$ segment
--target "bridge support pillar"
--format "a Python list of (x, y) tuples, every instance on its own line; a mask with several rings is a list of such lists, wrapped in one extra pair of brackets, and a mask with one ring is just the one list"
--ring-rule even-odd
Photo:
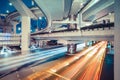
[[(75, 23), (70, 23), (68, 27), (68, 29), (77, 29), (77, 24), (76, 23), (74, 24)], [(70, 15), (69, 20), (70, 21), (76, 21), (77, 16), (75, 15)]]
[(114, 6), (115, 14), (115, 21), (114, 34), (114, 48), (115, 52), (114, 57), (114, 80), (120, 80), (120, 33), (119, 35), (120, 31), (120, 10), (119, 6), (120, 4), (120, 0), (115, 0)]
[(85, 41), (85, 47), (88, 47), (88, 41)]
[(24, 51), (28, 51), (29, 50), (30, 42), (30, 17), (26, 16), (22, 16), (22, 39), (21, 40), (22, 44), (21, 42), (22, 48), (23, 49), (21, 49), (24, 54)]
[(68, 56), (70, 54), (74, 54), (76, 52), (77, 44), (68, 44), (67, 46), (67, 50)]
[(46, 47), (47, 43), (47, 41), (39, 41), (39, 45), (41, 49), (42, 48)]
[(14, 32), (13, 30), (14, 34), (16, 34), (16, 25), (18, 24), (13, 24), (13, 25), (14, 30), (13, 28)]
[(18, 23), (19, 22), (12, 21), (11, 23), (13, 26), (13, 33), (16, 34), (16, 26)]
[(82, 24), (82, 13), (80, 13), (78, 14), (79, 18), (79, 28), (81, 28)]
[(40, 40), (39, 43), (39, 47), (42, 48), (43, 46), (43, 41)]

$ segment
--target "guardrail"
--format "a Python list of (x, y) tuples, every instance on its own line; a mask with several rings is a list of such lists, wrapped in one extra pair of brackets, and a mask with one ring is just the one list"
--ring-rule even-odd
[(21, 36), (17, 34), (5, 33), (0, 33), (0, 46), (9, 46), (7, 45), (11, 46), (15, 46), (20, 45), (20, 42)]
[(108, 23), (106, 24), (99, 24), (83, 27), (79, 30), (77, 29), (69, 29), (57, 31), (47, 32), (36, 32), (31, 34), (31, 37), (37, 39), (44, 39), (42, 40), (47, 39), (57, 39), (57, 40), (61, 38), (63, 38), (67, 40), (114, 40), (114, 23)]
[(83, 27), (79, 30), (91, 30), (98, 29), (98, 31), (101, 27), (103, 30), (106, 28), (112, 29), (110, 28), (114, 27), (114, 23), (107, 23), (105, 24), (97, 24), (84, 27)]

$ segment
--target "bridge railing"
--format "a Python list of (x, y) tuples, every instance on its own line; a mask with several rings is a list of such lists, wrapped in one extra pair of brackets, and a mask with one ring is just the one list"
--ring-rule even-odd
[(109, 23), (105, 24), (99, 24), (87, 26), (80, 28), (80, 30), (78, 29), (67, 29), (58, 31), (44, 32), (36, 32), (31, 34), (31, 36), (38, 35), (48, 34), (57, 33), (70, 32), (74, 32), (83, 31), (87, 31), (85, 30), (89, 31), (90, 30), (95, 30), (93, 31), (98, 30), (106, 30), (106, 29), (110, 30), (114, 28), (114, 23)]
[(0, 46), (15, 46), (20, 45), (20, 42), (21, 36), (17, 34), (5, 33), (0, 33)]
[(105, 24), (98, 24), (87, 26), (81, 28), (80, 30), (90, 30), (99, 29), (97, 30), (102, 29), (104, 30), (106, 28), (110, 29), (114, 27), (114, 23), (107, 23)]

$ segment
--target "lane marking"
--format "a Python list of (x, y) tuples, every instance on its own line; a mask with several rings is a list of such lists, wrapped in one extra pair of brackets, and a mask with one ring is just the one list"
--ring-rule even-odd
[(67, 80), (71, 80), (67, 78), (56, 73), (51, 71), (47, 71), (47, 72), (57, 76), (61, 78)]

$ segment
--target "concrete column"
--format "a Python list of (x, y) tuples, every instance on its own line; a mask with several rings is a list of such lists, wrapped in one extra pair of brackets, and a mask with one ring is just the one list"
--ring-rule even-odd
[(14, 23), (13, 26), (13, 31), (14, 29), (13, 33), (16, 34), (16, 25), (18, 25)]
[(40, 47), (43, 48), (46, 46), (46, 42), (44, 40), (40, 40), (39, 43)]
[(74, 21), (74, 15), (70, 15), (69, 18), (70, 21)]
[(85, 41), (85, 47), (88, 47), (88, 43), (87, 45), (88, 41)]
[(11, 23), (13, 26), (13, 33), (16, 34), (16, 26), (18, 23), (19, 22), (11, 21)]
[(39, 47), (42, 48), (42, 42), (43, 41), (39, 40)]
[(115, 12), (115, 24), (114, 31), (115, 29), (114, 34), (115, 34), (114, 37), (114, 48), (115, 52), (114, 57), (114, 80), (120, 80), (120, 9), (119, 4), (120, 6), (120, 0), (115, 0), (114, 8)]
[[(77, 24), (70, 23), (68, 29), (77, 29)], [(76, 21), (77, 16), (75, 15), (70, 15), (69, 17), (69, 21)]]
[(75, 44), (68, 44), (67, 47), (68, 56), (69, 54), (73, 54), (77, 51), (76, 50), (77, 45)]
[(82, 13), (79, 13), (78, 17), (79, 15), (79, 26), (81, 29), (82, 23)]
[(22, 16), (22, 39), (21, 40), (22, 44), (21, 42), (22, 48), (22, 52), (29, 50), (30, 40), (30, 17), (26, 16)]
[(36, 46), (39, 47), (39, 40), (36, 40)]

